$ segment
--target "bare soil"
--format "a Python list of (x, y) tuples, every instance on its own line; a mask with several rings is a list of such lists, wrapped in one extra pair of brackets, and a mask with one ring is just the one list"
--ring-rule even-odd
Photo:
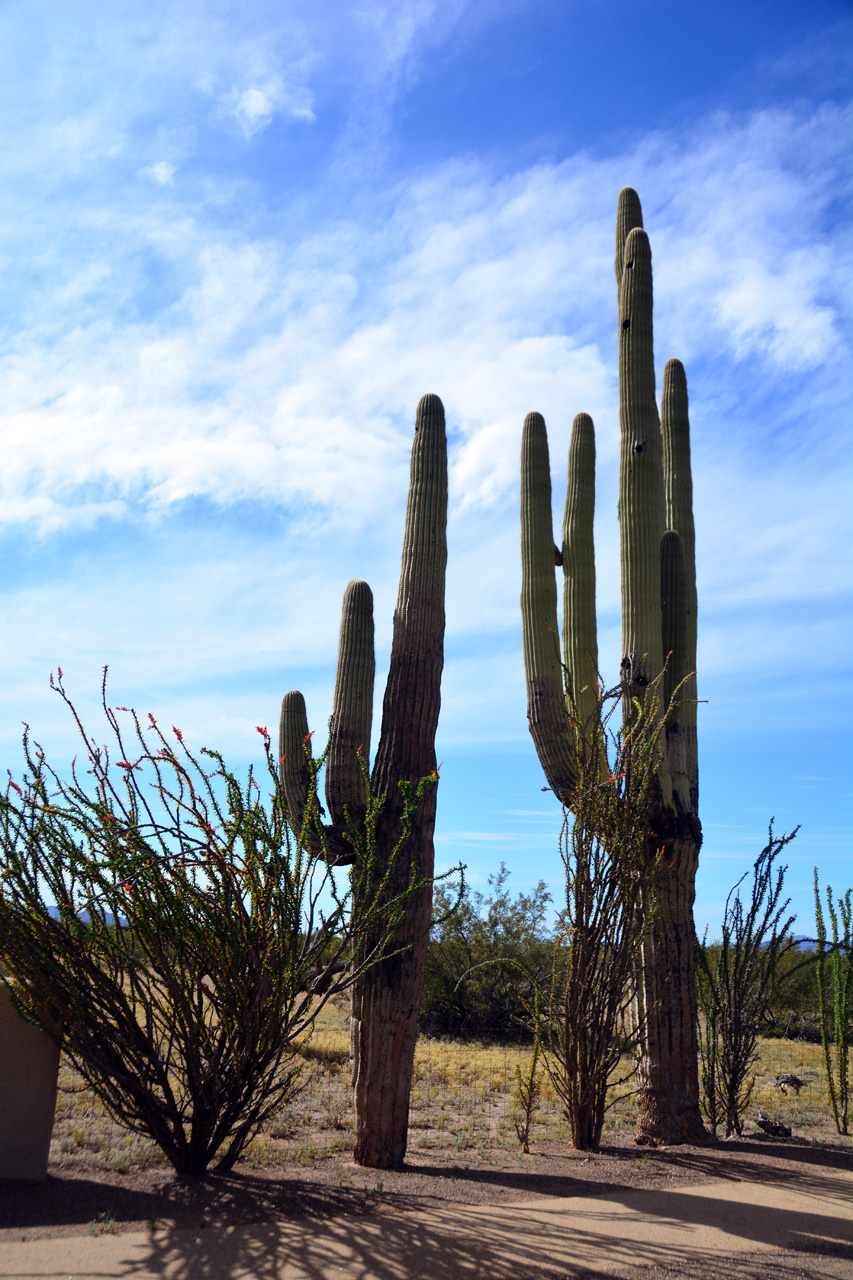
[[(0, 1241), (128, 1231), (152, 1226), (205, 1228), (298, 1219), (394, 1214), (399, 1209), (430, 1211), (433, 1206), (455, 1203), (498, 1205), (529, 1198), (595, 1196), (626, 1189), (674, 1188), (729, 1179), (813, 1187), (822, 1174), (853, 1171), (853, 1141), (835, 1137), (775, 1140), (758, 1133), (740, 1140), (656, 1149), (637, 1148), (627, 1137), (612, 1140), (596, 1153), (577, 1152), (565, 1143), (545, 1140), (529, 1155), (492, 1149), (457, 1154), (452, 1150), (413, 1151), (405, 1168), (397, 1173), (356, 1168), (347, 1153), (329, 1154), (305, 1164), (289, 1163), (261, 1169), (239, 1164), (228, 1176), (213, 1172), (196, 1179), (178, 1179), (165, 1167), (132, 1168), (120, 1173), (92, 1166), (52, 1164), (46, 1184), (0, 1184)], [(769, 1274), (782, 1280), (849, 1280), (853, 1275), (853, 1248), (834, 1253), (765, 1252), (720, 1259), (714, 1280), (762, 1280)], [(654, 1280), (709, 1280), (706, 1262), (692, 1265), (688, 1257), (676, 1264), (646, 1268), (638, 1264), (631, 1274)], [(584, 1280), (578, 1272), (570, 1280)]]

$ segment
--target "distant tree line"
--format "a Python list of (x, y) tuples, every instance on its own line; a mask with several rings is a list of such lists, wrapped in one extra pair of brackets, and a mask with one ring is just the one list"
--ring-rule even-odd
[[(535, 989), (546, 985), (551, 971), (555, 934), (549, 920), (553, 898), (542, 879), (530, 893), (511, 894), (508, 885), (510, 871), (502, 861), (499, 870), (489, 877), (486, 894), (466, 886), (455, 912), (456, 893), (439, 884), (434, 893), (432, 928), (427, 956), (425, 988), (419, 1027), (424, 1034), (527, 1041), (533, 1039)], [(815, 944), (805, 939), (778, 958), (771, 993), (758, 1027), (760, 1036), (821, 1042)], [(716, 941), (705, 946), (709, 961), (716, 967), (722, 944)]]

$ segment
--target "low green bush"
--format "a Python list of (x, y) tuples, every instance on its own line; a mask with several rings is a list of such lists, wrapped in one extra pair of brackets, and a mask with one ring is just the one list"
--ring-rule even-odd
[(507, 884), (510, 873), (503, 861), (499, 870), (488, 878), (489, 893), (485, 895), (464, 885), (461, 896), (438, 884), (433, 893), (433, 924), (426, 962), (425, 986), (419, 1028), (428, 1035), (449, 1034), (479, 1038), (528, 1039), (533, 1035), (535, 990), (550, 978), (553, 941), (546, 923), (551, 897), (544, 882), (540, 880), (532, 893), (511, 897)]

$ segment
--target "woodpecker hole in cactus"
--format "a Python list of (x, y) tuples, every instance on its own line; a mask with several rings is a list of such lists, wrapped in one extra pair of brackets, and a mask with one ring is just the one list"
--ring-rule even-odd
[(631, 328), (631, 318), (626, 318), (622, 324), (622, 331), (625, 332)]
[(625, 270), (628, 270), (633, 269), (634, 264), (633, 259), (625, 264)]
[(647, 450), (648, 446), (646, 442), (639, 442), (633, 446), (633, 452), (638, 456), (642, 456)]

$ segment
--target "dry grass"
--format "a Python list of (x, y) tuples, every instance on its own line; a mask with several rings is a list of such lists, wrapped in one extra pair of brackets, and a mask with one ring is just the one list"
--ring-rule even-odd
[[(417, 1046), (410, 1118), (410, 1148), (453, 1159), (459, 1152), (518, 1151), (513, 1115), (516, 1066), (528, 1067), (530, 1050), (523, 1046), (421, 1038)], [(303, 1054), (302, 1088), (248, 1148), (243, 1160), (251, 1167), (260, 1169), (291, 1164), (306, 1166), (349, 1151), (353, 1144), (349, 1068), (349, 1023), (347, 1003), (327, 1004)], [(98, 1168), (120, 1172), (167, 1164), (154, 1143), (115, 1124), (82, 1080), (63, 1061), (51, 1158), (54, 1166)], [(827, 1138), (834, 1133), (820, 1047), (802, 1041), (762, 1041), (754, 1094), (745, 1129), (749, 1133), (758, 1108), (791, 1126), (799, 1137)], [(542, 1104), (531, 1133), (531, 1144), (569, 1140), (569, 1129), (547, 1077), (542, 1086)], [(609, 1109), (603, 1138), (628, 1137), (634, 1128), (635, 1108), (631, 1098), (621, 1098)], [(770, 1082), (778, 1073), (816, 1071), (819, 1078), (797, 1094), (785, 1094)], [(615, 1090), (613, 1100), (627, 1088)]]
[(156, 1145), (147, 1138), (133, 1133), (113, 1121), (100, 1102), (73, 1068), (63, 1060), (60, 1067), (56, 1116), (50, 1155), (51, 1163), (68, 1168), (97, 1168), (121, 1172), (148, 1166), (167, 1164)]

